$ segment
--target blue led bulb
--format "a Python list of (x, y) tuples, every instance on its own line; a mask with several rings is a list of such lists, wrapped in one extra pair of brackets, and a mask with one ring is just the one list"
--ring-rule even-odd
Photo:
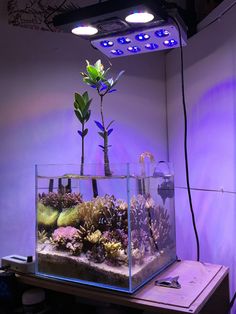
[(117, 40), (118, 43), (123, 44), (127, 44), (131, 42), (131, 40), (127, 37), (119, 37)]
[(178, 42), (176, 40), (172, 39), (168, 40), (165, 40), (163, 43), (164, 45), (168, 47), (172, 47), (178, 44)]
[(170, 34), (169, 31), (168, 31), (164, 29), (161, 29), (157, 31), (156, 30), (155, 35), (158, 37), (165, 37), (169, 35)]
[(127, 50), (133, 53), (136, 53), (142, 50), (137, 46), (131, 46), (127, 48)]
[(122, 50), (118, 49), (114, 49), (110, 51), (112, 52), (111, 53), (114, 55), (118, 55), (117, 56), (124, 54), (124, 52)]
[(114, 45), (115, 44), (111, 41), (107, 40), (104, 40), (100, 42), (100, 44), (101, 46), (107, 48), (105, 47), (110, 47)]
[(154, 50), (158, 48), (158, 45), (154, 43), (149, 43), (145, 45), (145, 48), (149, 50)]
[(144, 33), (139, 33), (141, 34), (137, 34), (135, 37), (136, 40), (141, 41), (145, 41), (149, 39), (151, 37), (149, 35)]

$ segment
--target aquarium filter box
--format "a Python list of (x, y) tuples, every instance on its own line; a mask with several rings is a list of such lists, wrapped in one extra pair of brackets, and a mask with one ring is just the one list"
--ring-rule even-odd
[(162, 162), (146, 166), (139, 164), (111, 164), (111, 175), (105, 177), (103, 166), (98, 164), (84, 165), (83, 175), (79, 174), (81, 169), (79, 165), (36, 165), (36, 207), (37, 211), (36, 244), (36, 271), (37, 275), (78, 283), (132, 293), (176, 260), (175, 222), (174, 203), (174, 177), (169, 164)]

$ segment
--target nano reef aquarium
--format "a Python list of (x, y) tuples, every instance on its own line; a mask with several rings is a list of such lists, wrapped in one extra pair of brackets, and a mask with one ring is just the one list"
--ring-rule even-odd
[(174, 201), (174, 177), (169, 164), (164, 162), (145, 164), (110, 164), (111, 175), (104, 175), (104, 166), (100, 164), (84, 164), (83, 175), (80, 174), (80, 165), (36, 165), (36, 204), (37, 214), (36, 273), (39, 275), (84, 284), (132, 293), (176, 260), (175, 222)]

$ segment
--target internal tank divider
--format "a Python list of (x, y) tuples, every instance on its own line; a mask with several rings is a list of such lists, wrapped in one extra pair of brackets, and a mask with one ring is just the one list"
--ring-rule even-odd
[(35, 256), (35, 267), (34, 272), (37, 273), (38, 271), (38, 256), (37, 252), (38, 238), (38, 214), (37, 210), (38, 202), (38, 167), (39, 166), (35, 165), (35, 218), (35, 251), (36, 249)]

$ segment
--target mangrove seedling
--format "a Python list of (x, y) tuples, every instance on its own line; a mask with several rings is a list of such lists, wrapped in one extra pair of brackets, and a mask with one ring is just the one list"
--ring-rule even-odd
[(85, 124), (89, 119), (91, 114), (90, 105), (93, 99), (89, 99), (88, 93), (87, 91), (82, 94), (82, 95), (78, 93), (75, 93), (74, 98), (74, 111), (76, 116), (80, 122), (82, 127), (81, 130), (78, 130), (79, 135), (80, 135), (82, 140), (81, 143), (82, 147), (81, 148), (81, 162), (80, 175), (84, 175), (84, 158), (85, 160), (84, 151), (84, 139), (88, 132), (88, 128), (85, 128)]
[(104, 71), (104, 67), (100, 60), (97, 60), (95, 64), (91, 65), (86, 59), (87, 64), (86, 69), (86, 73), (80, 72), (83, 77), (83, 81), (91, 87), (95, 88), (100, 98), (100, 106), (101, 122), (95, 121), (96, 124), (99, 129), (98, 133), (103, 139), (103, 145), (98, 145), (102, 148), (104, 155), (104, 168), (105, 176), (111, 176), (112, 174), (110, 167), (108, 153), (108, 148), (112, 145), (108, 145), (108, 138), (113, 130), (110, 126), (114, 121), (114, 120), (106, 124), (105, 122), (103, 110), (103, 102), (104, 96), (115, 91), (114, 87), (118, 81), (120, 77), (125, 71), (120, 72), (116, 79), (111, 78), (107, 79), (107, 74), (110, 68)]

